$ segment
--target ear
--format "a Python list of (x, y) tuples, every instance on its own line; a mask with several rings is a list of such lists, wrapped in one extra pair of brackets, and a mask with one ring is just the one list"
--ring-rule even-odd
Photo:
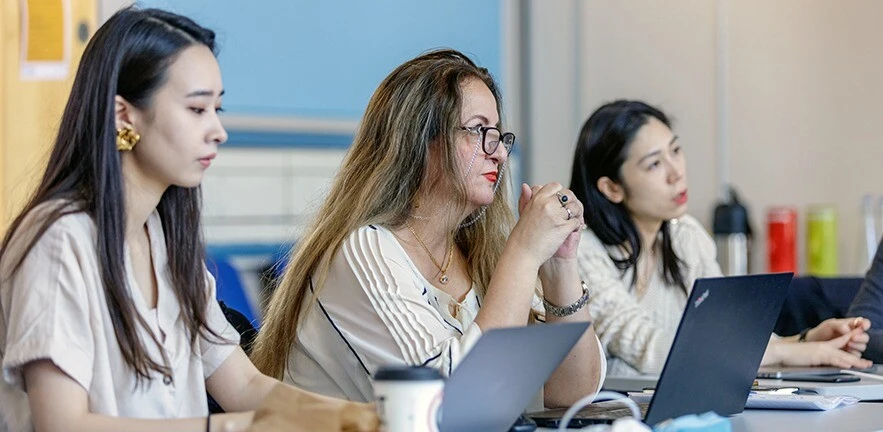
[(599, 178), (596, 185), (599, 191), (610, 201), (618, 204), (624, 200), (625, 195), (623, 187), (605, 175), (604, 177)]
[(117, 94), (114, 98), (115, 126), (117, 130), (127, 126), (133, 127), (134, 122), (133, 118), (136, 114), (134, 106)]

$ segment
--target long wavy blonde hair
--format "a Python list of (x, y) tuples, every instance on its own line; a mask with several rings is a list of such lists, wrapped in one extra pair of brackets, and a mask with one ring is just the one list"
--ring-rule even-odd
[[(252, 353), (252, 361), (264, 374), (282, 379), (292, 345), (297, 338), (297, 327), (304, 315), (304, 302), (317, 298), (331, 262), (346, 237), (362, 226), (376, 224), (394, 229), (404, 225), (412, 211), (418, 192), (428, 190), (443, 183), (455, 192), (456, 208), (466, 208), (467, 193), (456, 157), (456, 134), (459, 128), (463, 95), (461, 86), (470, 79), (479, 79), (488, 87), (496, 100), (498, 115), (501, 111), (501, 98), (497, 84), (486, 68), (479, 67), (465, 55), (453, 50), (436, 50), (417, 57), (396, 68), (380, 85), (371, 98), (353, 143), (334, 180), (329, 194), (316, 215), (313, 224), (295, 248), (282, 278), (269, 303), (265, 318)], [(459, 228), (455, 233), (456, 244), (466, 257), (468, 269), (482, 296), (489, 283), (514, 221), (510, 207), (506, 182), (501, 180), (498, 195), (489, 206), (466, 217), (466, 222), (484, 213), (475, 223)], [(443, 174), (434, 178), (428, 175), (430, 152), (439, 159)], [(315, 295), (310, 295), (311, 277), (316, 277)]]

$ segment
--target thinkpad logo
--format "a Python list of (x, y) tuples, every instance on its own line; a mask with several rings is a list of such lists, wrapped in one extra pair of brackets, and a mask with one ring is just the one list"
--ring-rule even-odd
[(709, 295), (709, 291), (707, 290), (697, 298), (694, 303), (694, 308), (698, 308), (704, 301)]

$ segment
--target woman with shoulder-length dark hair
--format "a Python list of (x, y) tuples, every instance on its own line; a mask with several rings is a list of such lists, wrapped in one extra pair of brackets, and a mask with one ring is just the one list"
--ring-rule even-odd
[[(611, 376), (659, 372), (664, 364), (693, 282), (698, 278), (721, 276), (713, 240), (695, 218), (686, 214), (687, 198), (686, 166), (681, 143), (672, 130), (669, 118), (661, 110), (639, 101), (619, 100), (599, 107), (583, 125), (576, 147), (570, 187), (578, 199), (586, 204), (585, 221), (588, 228), (583, 232), (579, 250), (580, 270), (594, 292), (589, 304), (599, 336), (606, 349)], [(861, 359), (868, 337), (865, 331), (871, 325), (867, 319), (831, 319), (799, 336), (787, 338), (772, 337), (762, 364), (813, 365), (831, 364), (840, 367), (869, 366), (869, 361)]]
[[(226, 321), (215, 298), (215, 283), (203, 264), (205, 255), (200, 223), (200, 182), (227, 135), (218, 116), (224, 91), (215, 52), (214, 33), (185, 17), (160, 10), (128, 8), (116, 13), (94, 35), (83, 55), (46, 170), (35, 193), (8, 230), (0, 252), (0, 352), (4, 379), (0, 383), (0, 429), (15, 431), (233, 431), (250, 426), (253, 411), (279, 382), (258, 372), (237, 344), (239, 336)], [(338, 403), (360, 417), (377, 422), (369, 406)], [(207, 415), (206, 389), (230, 414)]]

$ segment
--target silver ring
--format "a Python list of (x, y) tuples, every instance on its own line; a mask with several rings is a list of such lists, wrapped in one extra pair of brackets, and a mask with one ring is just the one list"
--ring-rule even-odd
[(569, 207), (563, 206), (567, 213), (567, 218), (565, 219), (569, 220), (573, 218), (573, 216), (572, 212)]
[(569, 199), (568, 196), (563, 194), (559, 192), (556, 192), (557, 198), (562, 207), (565, 207)]

